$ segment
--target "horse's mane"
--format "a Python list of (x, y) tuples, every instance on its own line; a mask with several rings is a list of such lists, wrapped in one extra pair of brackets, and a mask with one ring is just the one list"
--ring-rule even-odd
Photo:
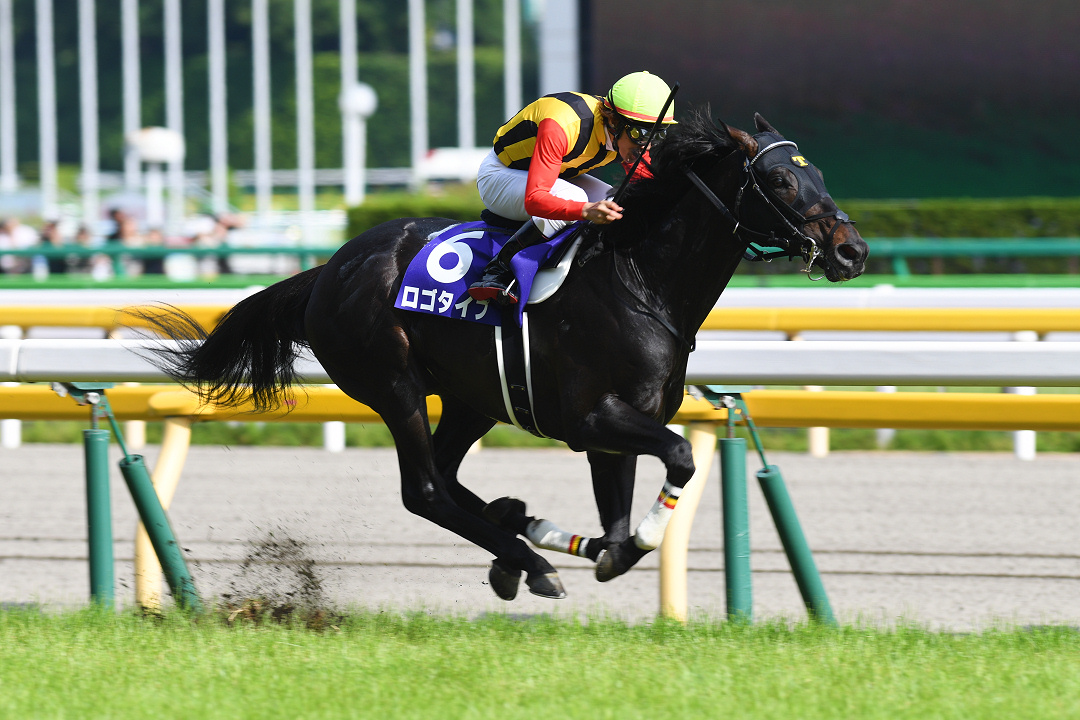
[(652, 149), (649, 168), (654, 177), (636, 181), (629, 184), (621, 201), (624, 208), (624, 219), (604, 227), (603, 238), (617, 245), (641, 239), (647, 227), (661, 221), (686, 191), (689, 182), (683, 170), (687, 167), (700, 168), (707, 164), (711, 164), (730, 154), (737, 146), (727, 132), (726, 127), (713, 121), (709, 105), (693, 109), (687, 118), (680, 120), (668, 133), (665, 139)]

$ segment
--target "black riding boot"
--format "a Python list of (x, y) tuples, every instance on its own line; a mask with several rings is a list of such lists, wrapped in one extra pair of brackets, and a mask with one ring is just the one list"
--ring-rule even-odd
[(511, 237), (486, 267), (480, 279), (469, 287), (468, 292), (473, 299), (480, 301), (493, 300), (500, 305), (516, 304), (519, 300), (520, 290), (510, 264), (511, 258), (521, 250), (547, 239), (534, 222), (530, 219)]

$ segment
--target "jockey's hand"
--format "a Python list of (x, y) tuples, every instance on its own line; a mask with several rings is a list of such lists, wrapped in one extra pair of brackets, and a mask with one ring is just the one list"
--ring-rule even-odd
[(600, 201), (586, 204), (582, 211), (582, 218), (597, 224), (607, 224), (622, 218), (622, 207), (610, 200), (605, 199)]

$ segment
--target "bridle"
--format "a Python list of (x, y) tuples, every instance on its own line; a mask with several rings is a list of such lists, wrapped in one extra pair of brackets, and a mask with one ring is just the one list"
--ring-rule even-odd
[[(768, 262), (778, 257), (801, 258), (805, 264), (803, 269), (813, 281), (823, 279), (824, 275), (815, 278), (810, 274), (815, 263), (824, 256), (816, 240), (805, 232), (805, 225), (827, 218), (835, 218), (836, 222), (825, 237), (826, 243), (830, 243), (838, 227), (843, 223), (854, 224), (846, 214), (838, 209), (832, 212), (806, 216), (805, 211), (827, 198), (831, 199), (817, 170), (800, 156), (796, 144), (773, 132), (764, 132), (754, 136), (760, 148), (753, 158), (742, 155), (743, 182), (736, 195), (734, 210), (730, 209), (687, 164), (681, 169), (691, 182), (731, 225), (733, 235), (743, 243), (743, 260)], [(779, 165), (785, 165), (799, 180), (799, 190), (795, 201), (790, 205), (764, 188), (769, 171)], [(781, 237), (772, 229), (767, 234), (745, 226), (743, 219), (747, 213), (747, 197), (760, 198), (786, 231)], [(667, 320), (634, 291), (621, 275), (616, 260), (612, 267), (613, 275), (646, 313), (658, 321), (691, 352), (696, 348), (696, 338), (687, 339)], [(783, 147), (794, 147), (795, 153), (777, 161), (775, 151)], [(771, 158), (759, 165), (759, 161), (771, 154)], [(616, 197), (625, 189), (625, 180)], [(778, 248), (770, 252), (764, 248)], [(634, 267), (632, 255), (629, 262)], [(632, 307), (620, 298), (624, 305)], [(766, 138), (772, 142), (761, 142)]]
[[(805, 232), (805, 225), (829, 218), (837, 219), (824, 239), (828, 246), (841, 224), (854, 224), (842, 210), (806, 216), (805, 211), (830, 197), (817, 170), (801, 156), (795, 143), (773, 132), (764, 132), (754, 136), (760, 150), (751, 158), (744, 156), (742, 166), (744, 178), (736, 197), (733, 210), (728, 208), (688, 165), (682, 169), (691, 182), (732, 226), (732, 233), (744, 243), (743, 257), (749, 261), (770, 261), (778, 257), (801, 258), (805, 264), (803, 271), (809, 275), (815, 263), (822, 259), (823, 253), (816, 239)], [(799, 190), (794, 202), (790, 205), (774, 195), (765, 181), (770, 170), (783, 165), (799, 179)], [(774, 221), (778, 219), (785, 232), (780, 236), (772, 229), (767, 234), (748, 227), (744, 222), (748, 196), (761, 199)], [(783, 147), (795, 148), (793, 152), (775, 153)], [(812, 281), (824, 278), (811, 276)]]

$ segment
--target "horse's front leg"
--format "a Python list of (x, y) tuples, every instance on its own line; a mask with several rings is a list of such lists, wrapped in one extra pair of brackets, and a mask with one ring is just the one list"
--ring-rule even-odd
[(598, 540), (603, 547), (622, 542), (630, 537), (630, 520), (636, 472), (637, 456), (588, 451), (587, 456), (590, 463), (594, 495), (601, 523), (604, 530), (604, 536)]
[[(606, 395), (585, 418), (574, 441), (594, 453), (616, 453), (624, 455), (654, 455), (663, 462), (667, 471), (666, 481), (656, 500), (633, 534), (608, 547), (598, 560), (595, 576), (603, 583), (626, 572), (646, 554), (661, 543), (673, 510), (684, 486), (694, 474), (694, 465), (690, 443), (658, 422), (613, 395)], [(628, 505), (625, 512), (629, 515)]]

